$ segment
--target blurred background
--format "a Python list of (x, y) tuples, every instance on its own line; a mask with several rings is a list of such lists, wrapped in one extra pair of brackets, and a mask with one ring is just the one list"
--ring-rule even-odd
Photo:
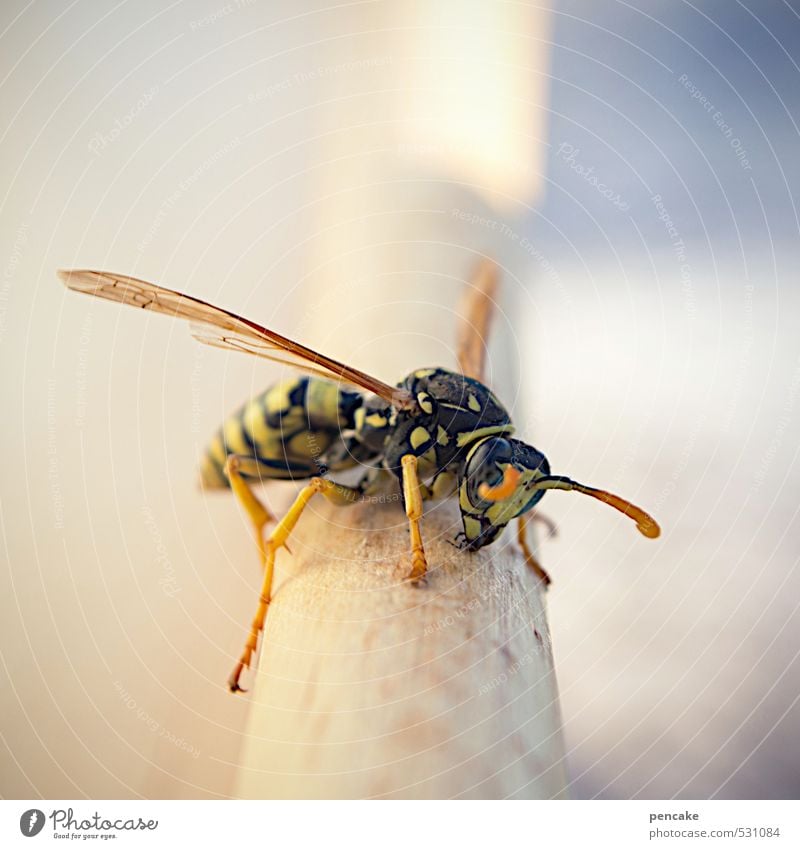
[[(248, 534), (233, 499), (204, 496), (194, 488), (196, 459), (223, 416), (275, 377), (269, 366), (197, 347), (182, 327), (65, 293), (54, 277), (58, 266), (101, 267), (152, 279), (218, 302), (392, 381), (416, 365), (415, 344), (425, 338), (452, 365), (450, 305), (476, 258), (489, 253), (504, 269), (504, 310), (497, 323), (497, 346), (520, 367), (492, 374), (523, 435), (547, 453), (553, 469), (640, 502), (661, 521), (664, 536), (652, 544), (591, 500), (548, 494), (541, 507), (560, 526), (558, 538), (542, 541), (541, 557), (554, 579), (547, 600), (562, 704), (571, 794), (580, 798), (796, 798), (800, 793), (800, 597), (797, 439), (800, 399), (798, 155), (800, 7), (790, 2), (620, 2), (353, 4), (226, 2), (96, 4), (83, 1), (59, 10), (4, 2), (0, 27), (0, 93), (6, 118), (0, 139), (0, 350), (4, 404), (0, 504), (1, 558), (0, 793), (6, 797), (226, 796), (231, 791), (248, 703), (230, 698), (222, 686), (253, 604), (255, 564)], [(398, 309), (389, 327), (368, 321), (380, 297), (375, 274), (391, 275)], [(325, 297), (353, 305), (351, 318), (334, 326), (325, 321)]]

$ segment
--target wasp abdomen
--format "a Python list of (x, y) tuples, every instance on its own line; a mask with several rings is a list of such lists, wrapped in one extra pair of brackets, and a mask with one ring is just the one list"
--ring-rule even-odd
[(201, 484), (207, 488), (228, 487), (224, 466), (229, 453), (257, 459), (262, 466), (263, 476), (278, 479), (306, 478), (321, 474), (326, 470), (324, 456), (334, 443), (341, 440), (341, 431), (354, 429), (356, 411), (364, 401), (359, 393), (341, 389), (335, 382), (311, 377), (301, 377), (280, 382), (254, 398), (226, 420), (211, 442), (201, 464)]

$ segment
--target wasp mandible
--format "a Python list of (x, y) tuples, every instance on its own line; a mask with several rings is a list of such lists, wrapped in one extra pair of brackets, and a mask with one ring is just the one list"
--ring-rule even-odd
[[(485, 340), (491, 318), (497, 269), (483, 262), (468, 293), (467, 307), (458, 338), (459, 373), (437, 367), (417, 369), (394, 387), (230, 312), (190, 296), (124, 275), (88, 270), (62, 270), (58, 274), (69, 289), (189, 321), (193, 337), (208, 345), (240, 351), (300, 368), (307, 375), (273, 385), (228, 418), (210, 444), (201, 466), (201, 482), (208, 488), (230, 487), (246, 510), (253, 527), (264, 574), (258, 608), (243, 651), (227, 683), (232, 692), (241, 691), (240, 680), (257, 647), (270, 603), (276, 553), (284, 546), (308, 502), (317, 494), (343, 506), (367, 498), (391, 481), (398, 483), (410, 527), (411, 561), (408, 580), (417, 585), (425, 580), (427, 565), (420, 526), (424, 500), (457, 494), (463, 525), (458, 544), (473, 551), (496, 541), (507, 524), (517, 518), (519, 541), (528, 563), (546, 585), (550, 580), (534, 558), (526, 542), (524, 523), (547, 489), (575, 491), (603, 501), (633, 519), (640, 533), (652, 539), (661, 533), (658, 524), (646, 512), (618, 496), (552, 473), (543, 453), (512, 436), (514, 427), (507, 411), (483, 381)], [(253, 490), (253, 484), (264, 479), (307, 479), (288, 511), (267, 536), (265, 527), (276, 520)], [(360, 466), (367, 470), (353, 487), (332, 480), (329, 473)]]

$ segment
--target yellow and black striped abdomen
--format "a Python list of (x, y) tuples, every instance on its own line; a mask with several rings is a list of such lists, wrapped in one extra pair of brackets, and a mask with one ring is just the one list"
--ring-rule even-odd
[(354, 428), (354, 416), (363, 399), (359, 393), (341, 389), (335, 382), (309, 377), (301, 377), (280, 382), (254, 398), (226, 420), (211, 442), (201, 464), (201, 484), (207, 488), (228, 487), (223, 467), (229, 453), (254, 458), (262, 464), (262, 476), (278, 479), (308, 478), (322, 473), (325, 468), (324, 456), (333, 444), (341, 441), (341, 432)]

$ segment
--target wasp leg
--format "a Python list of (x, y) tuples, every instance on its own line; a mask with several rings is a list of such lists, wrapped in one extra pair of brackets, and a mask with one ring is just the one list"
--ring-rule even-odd
[(259, 464), (255, 459), (236, 455), (228, 455), (224, 469), (232, 490), (244, 508), (253, 526), (262, 569), (265, 565), (266, 557), (264, 538), (264, 527), (269, 523), (275, 521), (275, 516), (270, 512), (256, 495), (250, 482), (241, 475), (246, 474), (256, 477), (259, 473)]
[(249, 668), (252, 656), (257, 647), (259, 636), (262, 631), (270, 602), (276, 552), (282, 547), (286, 547), (286, 542), (307, 504), (315, 494), (320, 493), (330, 500), (340, 505), (353, 503), (361, 499), (361, 494), (358, 490), (338, 484), (322, 478), (317, 477), (313, 479), (300, 491), (291, 507), (272, 531), (263, 545), (265, 571), (257, 611), (251, 625), (250, 632), (241, 656), (228, 680), (228, 684), (231, 692), (242, 691), (239, 681), (244, 669)]
[(462, 296), (461, 317), (457, 326), (457, 356), (460, 371), (465, 375), (484, 382), (486, 350), (490, 326), (495, 309), (495, 299), (498, 286), (498, 273), (497, 266), (486, 258), (475, 269), (469, 284)]
[(401, 459), (403, 491), (406, 511), (410, 526), (412, 553), (412, 567), (408, 579), (416, 585), (424, 580), (427, 570), (427, 564), (420, 529), (420, 522), (423, 512), (422, 503), (423, 499), (422, 488), (418, 477), (416, 456), (407, 453)]
[(390, 484), (396, 483), (397, 479), (392, 473), (385, 469), (375, 467), (368, 470), (355, 487), (366, 498), (383, 495)]
[(558, 528), (555, 522), (549, 517), (539, 512), (537, 508), (533, 508), (526, 514), (529, 518), (529, 520), (538, 522), (545, 526), (549, 537), (556, 537), (558, 534)]
[(533, 554), (527, 542), (526, 533), (527, 524), (532, 518), (529, 513), (519, 517), (517, 527), (519, 544), (527, 563), (546, 586), (550, 584), (551, 580), (547, 572), (541, 566)]

